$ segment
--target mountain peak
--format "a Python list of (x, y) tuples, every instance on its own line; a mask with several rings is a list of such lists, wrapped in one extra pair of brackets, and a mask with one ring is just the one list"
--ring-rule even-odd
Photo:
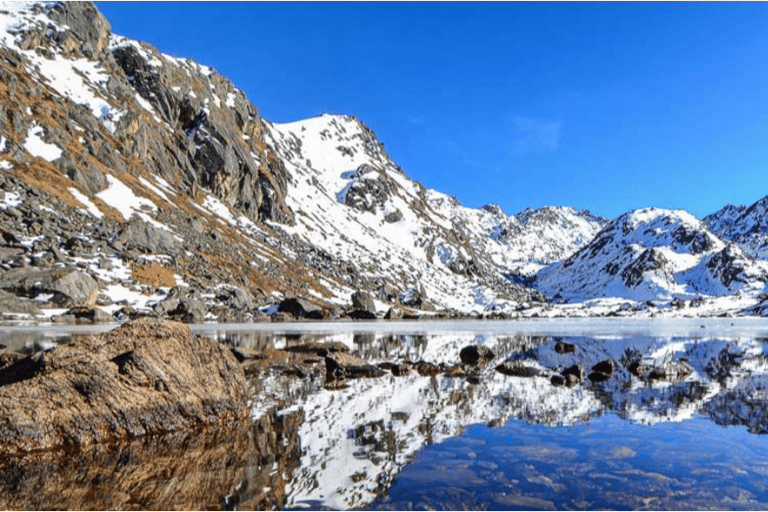
[[(765, 280), (765, 270), (737, 248), (727, 245), (708, 230), (704, 224), (685, 210), (669, 210), (658, 208), (641, 208), (626, 213), (613, 221), (597, 235), (595, 239), (565, 261), (555, 264), (540, 274), (537, 282), (545, 292), (572, 300), (581, 300), (599, 297), (620, 297), (636, 300), (691, 298), (707, 295), (721, 296), (745, 287), (763, 287)], [(750, 275), (752, 279), (737, 278), (737, 276)]]
[(519, 310), (550, 311), (541, 292), (570, 297), (618, 296), (642, 299), (724, 294), (760, 286), (762, 263), (749, 257), (768, 250), (761, 233), (768, 231), (767, 200), (718, 215), (738, 246), (728, 246), (685, 210), (637, 209), (612, 221), (569, 206), (544, 206), (509, 215), (496, 203), (470, 209), (451, 196), (424, 187), (394, 162), (370, 127), (352, 115), (326, 114), (289, 123), (267, 122), (241, 89), (209, 66), (163, 53), (150, 44), (111, 34), (110, 24), (91, 3), (10, 3), (0, 9), (0, 113), (0, 228), (8, 245), (0, 253), (0, 289), (19, 296), (19, 309), (27, 311), (74, 305), (73, 299), (34, 283), (49, 283), (63, 268), (89, 287), (84, 297), (111, 313), (127, 315), (152, 312), (194, 321), (250, 319), (272, 309), (285, 297), (304, 297), (323, 305), (326, 318), (348, 306), (352, 293), (369, 292), (381, 314), (389, 308), (463, 314), (514, 314)]

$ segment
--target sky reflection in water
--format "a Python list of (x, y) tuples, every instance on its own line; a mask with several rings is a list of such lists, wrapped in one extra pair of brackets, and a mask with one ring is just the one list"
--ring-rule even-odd
[[(184, 441), (181, 453), (200, 453), (167, 471), (147, 471), (160, 452), (161, 440), (93, 453), (24, 458), (4, 463), (14, 477), (0, 481), (0, 503), (9, 508), (182, 508), (184, 503), (138, 489), (166, 488), (172, 482), (177, 497), (187, 495), (186, 486), (211, 498), (197, 503), (206, 508), (221, 508), (528, 509), (767, 509), (768, 501), (768, 346), (761, 333), (685, 336), (641, 334), (548, 336), (544, 335), (455, 332), (407, 334), (400, 332), (355, 331), (352, 325), (349, 331), (326, 333), (206, 329), (209, 335), (235, 346), (270, 351), (319, 342), (341, 342), (371, 363), (423, 360), (450, 367), (459, 362), (459, 350), (470, 344), (486, 345), (496, 353), (495, 360), (460, 377), (387, 374), (381, 378), (348, 380), (340, 389), (327, 389), (323, 371), (301, 378), (281, 365), (267, 366), (252, 382), (252, 430), (228, 441), (238, 449), (220, 451), (221, 441)], [(577, 363), (589, 373), (591, 366), (608, 358), (616, 363), (614, 374), (604, 382), (585, 381), (572, 387), (553, 385), (549, 377)], [(535, 377), (504, 376), (494, 368), (503, 361), (516, 361), (541, 373)], [(688, 375), (670, 375), (661, 370), (683, 364), (691, 370)], [(197, 467), (196, 460), (222, 461), (227, 471), (216, 470), (207, 462)], [(558, 342), (576, 345), (570, 354), (555, 350)], [(62, 493), (47, 489), (72, 488), (69, 502)], [(629, 369), (638, 360), (646, 371), (633, 373)], [(57, 487), (48, 485), (58, 466)]]

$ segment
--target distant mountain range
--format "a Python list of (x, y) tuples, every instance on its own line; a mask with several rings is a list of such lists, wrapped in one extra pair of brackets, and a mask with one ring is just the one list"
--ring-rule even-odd
[(49, 318), (83, 323), (149, 313), (188, 321), (268, 319), (287, 298), (298, 298), (320, 318), (347, 316), (355, 309), (350, 296), (358, 291), (371, 297), (377, 315), (500, 316), (666, 315), (689, 314), (761, 314), (768, 252), (767, 197), (748, 208), (728, 206), (700, 221), (685, 212), (649, 208), (630, 212), (613, 221), (568, 207), (529, 208), (510, 216), (495, 204), (469, 209), (447, 194), (425, 188), (394, 163), (369, 127), (351, 116), (325, 115), (282, 125), (265, 120), (241, 90), (210, 67), (160, 52), (149, 44), (112, 34), (110, 24), (91, 3), (33, 4), (13, 2), (0, 6), (0, 239), (0, 309), (6, 319)]

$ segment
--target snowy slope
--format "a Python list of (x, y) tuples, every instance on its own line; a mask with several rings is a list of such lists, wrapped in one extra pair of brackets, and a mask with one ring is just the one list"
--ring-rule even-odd
[(715, 212), (706, 216), (702, 220), (713, 233), (722, 238), (726, 238), (729, 233), (740, 216), (742, 216), (747, 209), (745, 205), (736, 206), (729, 204)]
[(571, 207), (544, 207), (536, 209), (527, 209), (515, 215), (507, 215), (498, 205), (488, 204), (478, 209), (462, 207), (455, 198), (433, 191), (428, 191), (428, 199), (433, 208), (448, 218), (471, 240), (471, 245), (490, 258), (493, 263), (504, 270), (508, 276), (528, 277), (547, 264), (564, 259), (587, 243), (608, 223), (607, 219), (593, 215), (586, 210), (580, 212)]
[(719, 211), (709, 215), (703, 219), (713, 232), (722, 238), (736, 243), (745, 251), (752, 256), (763, 260), (768, 259), (768, 195), (748, 207), (728, 205)]
[[(32, 267), (49, 271), (54, 265), (81, 270), (98, 282), (98, 305), (111, 313), (126, 306), (145, 312), (167, 297), (173, 284), (198, 291), (206, 309), (196, 317), (224, 321), (233, 308), (219, 299), (239, 287), (255, 299), (243, 303), (236, 316), (247, 319), (261, 311), (273, 311), (281, 298), (299, 296), (313, 300), (330, 316), (348, 312), (353, 291), (371, 292), (381, 315), (391, 307), (466, 314), (504, 314), (545, 316), (602, 314), (607, 310), (546, 305), (547, 295), (576, 300), (613, 296), (642, 301), (739, 294), (729, 311), (753, 311), (765, 281), (764, 264), (751, 259), (768, 257), (768, 197), (747, 208), (729, 206), (705, 219), (719, 239), (688, 215), (652, 209), (627, 213), (621, 226), (583, 210), (549, 206), (508, 215), (496, 204), (468, 209), (451, 196), (423, 187), (390, 159), (372, 131), (353, 116), (328, 115), (280, 125), (264, 120), (242, 91), (210, 67), (163, 53), (149, 44), (112, 34), (108, 21), (90, 3), (18, 3), (0, 4), (0, 78), (10, 86), (0, 90), (0, 230), (25, 248), (9, 248), (0, 265), (3, 271)], [(161, 281), (140, 272), (151, 262), (167, 276)], [(45, 295), (26, 291), (45, 310), (53, 310)], [(109, 260), (114, 271), (101, 268), (99, 262)]]
[(573, 301), (599, 297), (620, 297), (636, 300), (646, 300), (728, 295), (738, 291), (761, 291), (766, 281), (766, 266), (756, 261), (735, 245), (728, 245), (714, 235), (697, 219), (683, 210), (664, 210), (653, 207), (631, 211), (619, 217), (598, 234), (593, 241), (566, 260), (552, 265), (539, 274), (537, 284), (544, 292)]
[(311, 119), (285, 124), (268, 123), (272, 147), (283, 159), (292, 178), (289, 185), (288, 202), (297, 214), (295, 227), (287, 230), (329, 253), (335, 258), (362, 268), (364, 277), (377, 281), (387, 281), (403, 295), (410, 289), (424, 291), (427, 298), (437, 306), (461, 311), (508, 310), (511, 305), (508, 299), (526, 299), (505, 276), (515, 273), (531, 273), (542, 265), (564, 258), (588, 242), (608, 220), (567, 207), (551, 207), (522, 212), (521, 220), (505, 214), (496, 204), (473, 209), (463, 206), (453, 197), (424, 187), (407, 176), (388, 156), (371, 131), (359, 121), (349, 116), (324, 115)]
[[(387, 155), (370, 130), (357, 120), (348, 116), (324, 116), (288, 124), (267, 123), (271, 146), (282, 158), (291, 177), (287, 202), (296, 213), (296, 226), (283, 229), (328, 253), (335, 259), (358, 267), (362, 279), (386, 284), (405, 297), (417, 290), (435, 306), (463, 311), (508, 310), (512, 305), (510, 300), (527, 300), (525, 293), (506, 278), (514, 262), (527, 261), (526, 250), (542, 235), (516, 228), (517, 220), (491, 208), (472, 209), (462, 206), (454, 198), (424, 187), (407, 176)], [(600, 223), (586, 221), (579, 224), (571, 223), (559, 228), (561, 233), (551, 235), (556, 250), (542, 249), (541, 258), (554, 258), (578, 247), (578, 241), (587, 241)], [(538, 223), (537, 230), (548, 229)]]
[[(561, 259), (587, 242), (605, 221), (567, 208), (549, 208), (550, 215), (525, 215), (523, 223), (491, 206), (478, 209), (464, 207), (451, 197), (422, 187), (390, 159), (371, 130), (353, 117), (328, 115), (280, 125), (261, 119), (241, 90), (207, 66), (162, 53), (150, 45), (110, 33), (110, 25), (93, 5), (18, 3), (0, 12), (2, 43), (10, 54), (18, 57), (29, 77), (22, 80), (47, 86), (61, 112), (41, 119), (35, 108), (6, 117), (23, 118), (24, 141), (3, 132), (0, 140), (1, 168), (24, 181), (29, 160), (47, 169), (45, 186), (61, 200), (78, 209), (85, 225), (96, 218), (99, 232), (111, 235), (124, 223), (142, 223), (171, 234), (181, 246), (202, 248), (211, 245), (200, 239), (211, 232), (211, 242), (229, 244), (222, 252), (243, 256), (228, 269), (209, 268), (204, 273), (236, 276), (238, 263), (270, 273), (267, 280), (252, 274), (252, 292), (268, 298), (299, 294), (326, 303), (348, 306), (350, 294), (360, 289), (374, 293), (382, 312), (392, 305), (468, 313), (507, 312), (545, 297), (510, 280), (512, 273), (530, 275), (542, 265)], [(211, 260), (202, 253), (195, 269), (172, 269), (181, 277)], [(22, 103), (35, 104), (41, 89), (32, 87)], [(129, 305), (146, 310), (147, 302), (131, 301)], [(166, 251), (150, 257), (172, 261)], [(102, 252), (88, 260), (119, 256)], [(108, 297), (116, 296), (104, 282)]]

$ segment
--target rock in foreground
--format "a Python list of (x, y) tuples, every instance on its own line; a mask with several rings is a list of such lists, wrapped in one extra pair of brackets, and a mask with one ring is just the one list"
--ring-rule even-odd
[(247, 416), (246, 378), (235, 357), (223, 346), (207, 337), (195, 335), (185, 326), (174, 322), (150, 319), (140, 319), (103, 334), (84, 337), (50, 351), (28, 357), (0, 370), (0, 453), (11, 453), (53, 448), (59, 446), (82, 446), (121, 439), (231, 424)]

